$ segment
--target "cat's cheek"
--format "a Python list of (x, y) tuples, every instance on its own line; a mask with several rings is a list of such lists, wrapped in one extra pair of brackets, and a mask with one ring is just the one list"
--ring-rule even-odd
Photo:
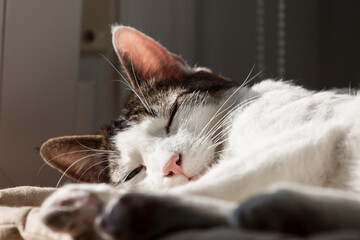
[(206, 147), (200, 147), (197, 151), (193, 151), (186, 155), (193, 155), (188, 157), (184, 157), (184, 170), (187, 174), (189, 177), (189, 181), (194, 181), (198, 179), (206, 173), (206, 172), (209, 168), (214, 162), (215, 153), (211, 148), (210, 150)]
[(129, 181), (131, 182), (119, 186), (119, 188), (124, 189), (128, 192), (133, 191), (146, 191), (144, 192), (153, 191), (158, 191), (170, 189), (179, 186), (184, 185), (190, 182), (190, 180), (189, 179), (184, 177), (185, 176), (179, 176), (167, 177), (160, 174), (149, 174), (147, 175), (143, 179), (136, 181), (134, 178), (134, 181)]

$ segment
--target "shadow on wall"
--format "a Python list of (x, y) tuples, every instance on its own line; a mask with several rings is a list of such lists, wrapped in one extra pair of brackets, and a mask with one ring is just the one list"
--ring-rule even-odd
[(262, 78), (280, 78), (291, 79), (306, 87), (320, 90), (326, 88), (356, 86), (359, 81), (356, 67), (360, 65), (360, 49), (358, 45), (360, 38), (360, 1), (354, 0), (343, 1), (339, 0), (309, 0), (297, 1), (275, 0), (234, 0), (222, 1), (214, 0), (180, 1), (176, 2), (163, 0), (151, 1), (121, 1), (120, 17), (121, 23), (136, 27), (158, 40), (170, 50), (180, 55), (191, 64), (210, 67), (214, 71), (242, 82), (254, 64), (258, 67), (255, 72), (263, 71)]

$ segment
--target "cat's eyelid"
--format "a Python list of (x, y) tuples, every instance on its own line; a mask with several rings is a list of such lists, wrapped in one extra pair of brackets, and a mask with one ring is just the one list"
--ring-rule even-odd
[(178, 109), (178, 106), (177, 99), (173, 104), (171, 108), (171, 112), (170, 117), (168, 123), (166, 127), (166, 132), (168, 135), (170, 131), (170, 127), (175, 116)]
[(146, 169), (145, 166), (141, 165), (135, 168), (131, 171), (124, 177), (122, 181), (123, 183), (128, 181), (132, 179), (138, 175), (143, 169)]

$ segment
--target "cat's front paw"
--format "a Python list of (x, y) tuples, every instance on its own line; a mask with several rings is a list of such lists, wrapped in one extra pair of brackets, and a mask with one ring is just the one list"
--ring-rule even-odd
[(262, 194), (252, 197), (239, 206), (232, 214), (231, 219), (232, 224), (240, 228), (256, 230), (282, 232), (305, 236), (322, 230), (323, 226), (322, 224), (321, 213), (317, 210), (317, 206), (306, 195), (296, 191), (284, 189), (280, 189), (272, 193), (268, 193)]
[(87, 239), (96, 239), (98, 238), (93, 229), (93, 224), (95, 219), (99, 214), (102, 211), (109, 187), (104, 185), (77, 184), (75, 185), (68, 185), (62, 188), (61, 188), (48, 198), (43, 204), (40, 211), (40, 216), (43, 223), (55, 232), (65, 232), (70, 234), (76, 238), (80, 238), (81, 235), (86, 236)]
[(106, 239), (136, 240), (157, 239), (161, 236), (179, 230), (195, 228), (207, 228), (227, 224), (226, 218), (215, 214), (211, 210), (207, 211), (173, 196), (164, 196), (135, 193), (128, 193), (107, 206), (103, 214), (96, 221), (97, 229), (101, 236)]

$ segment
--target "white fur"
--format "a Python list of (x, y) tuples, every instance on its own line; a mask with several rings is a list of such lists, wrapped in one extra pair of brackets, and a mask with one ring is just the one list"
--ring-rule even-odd
[[(120, 152), (121, 156), (119, 164), (126, 173), (130, 172), (141, 164), (147, 168), (130, 181), (119, 185), (120, 188), (143, 190), (144, 191), (166, 189), (178, 185), (187, 183), (189, 180), (182, 176), (165, 177), (163, 171), (164, 166), (173, 153), (182, 153), (183, 159), (183, 169), (187, 176), (192, 177), (196, 176), (202, 173), (212, 160), (214, 151), (208, 148), (212, 143), (208, 141), (204, 141), (201, 145), (194, 144), (197, 138), (197, 134), (208, 122), (204, 120), (211, 118), (216, 111), (215, 106), (199, 106), (191, 109), (185, 108), (180, 108), (172, 123), (168, 136), (165, 130), (168, 120), (164, 118), (148, 119), (137, 125), (135, 125), (128, 130), (121, 132), (114, 138), (115, 144)], [(189, 115), (197, 121), (187, 121)], [(118, 177), (122, 179), (126, 176), (123, 175)]]
[[(356, 215), (359, 211), (360, 202), (357, 198), (360, 188), (359, 162), (360, 158), (360, 97), (350, 95), (338, 95), (333, 92), (323, 92), (315, 93), (287, 83), (268, 80), (260, 83), (250, 88), (230, 89), (217, 104), (206, 104), (206, 99), (194, 106), (182, 105), (178, 109), (168, 134), (165, 130), (168, 120), (167, 108), (156, 118), (148, 118), (124, 131), (118, 133), (113, 140), (121, 155), (118, 161), (119, 169), (113, 169), (113, 178), (124, 179), (129, 172), (141, 165), (147, 167), (129, 181), (119, 183), (116, 189), (104, 184), (95, 186), (86, 184), (72, 185), (62, 188), (45, 201), (41, 210), (42, 220), (54, 230), (69, 232), (75, 235), (93, 226), (84, 225), (83, 219), (98, 217), (94, 225), (104, 239), (114, 239), (102, 230), (99, 222), (104, 210), (108, 215), (124, 193), (133, 190), (148, 191), (166, 197), (178, 197), (183, 207), (193, 207), (226, 219), (237, 204), (279, 182), (287, 182), (285, 189), (294, 189), (298, 200), (307, 206), (313, 207), (323, 218), (332, 219), (334, 215), (350, 226), (358, 221)], [(182, 176), (166, 177), (163, 172), (164, 165), (173, 153), (182, 153), (183, 157), (182, 165), (184, 173), (192, 179)], [(52, 224), (51, 218), (58, 213), (79, 212), (79, 218), (71, 218), (60, 226)], [(283, 192), (284, 187), (273, 187), (269, 190), (285, 198), (295, 194)], [(215, 160), (214, 138), (223, 143), (220, 156)], [(81, 224), (74, 230), (69, 227), (73, 222)], [(166, 103), (174, 101), (174, 97), (170, 96)], [(214, 137), (223, 132), (228, 133), (221, 137)], [(316, 187), (310, 189), (304, 186)], [(170, 203), (175, 198), (169, 198)], [(211, 138), (208, 133), (213, 133)]]
[[(113, 180), (118, 182), (116, 189), (106, 185), (75, 185), (63, 188), (50, 197), (43, 205), (42, 210), (43, 221), (51, 225), (52, 213), (82, 210), (79, 222), (87, 215), (95, 216), (99, 213), (98, 205), (108, 205), (110, 211), (123, 191), (139, 190), (179, 197), (199, 206), (209, 202), (208, 208), (212, 210), (218, 208), (224, 218), (241, 201), (279, 182), (295, 183), (303, 186), (290, 185), (298, 191), (313, 196), (309, 200), (311, 205), (314, 199), (325, 199), (316, 203), (324, 205), (322, 209), (327, 212), (326, 204), (330, 195), (344, 205), (349, 205), (347, 199), (357, 198), (360, 188), (360, 97), (327, 91), (323, 92), (313, 92), (286, 82), (267, 80), (248, 88), (232, 88), (216, 101), (210, 96), (201, 97), (195, 92), (192, 97), (194, 102), (180, 105), (176, 113), (168, 133), (169, 111), (177, 96), (171, 94), (156, 110), (158, 117), (146, 117), (138, 123), (116, 134), (112, 140), (120, 155), (119, 159), (112, 159), (118, 168), (110, 169)], [(183, 170), (186, 176), (165, 176), (163, 170), (166, 163), (174, 153), (181, 153)], [(128, 181), (123, 181), (129, 173), (140, 166), (145, 166), (140, 173)], [(92, 202), (93, 210), (89, 212), (86, 200), (92, 199), (95, 194), (98, 200)], [(187, 66), (183, 66), (185, 72), (192, 73), (204, 69), (191, 69)], [(353, 209), (358, 212), (359, 201), (353, 201)], [(302, 186), (318, 187), (315, 193)], [(124, 26), (113, 26), (112, 30), (113, 34)], [(341, 205), (337, 205), (339, 214), (343, 211)], [(352, 193), (343, 198), (344, 191)], [(61, 231), (68, 231), (68, 223)], [(197, 195), (190, 198), (182, 196)], [(333, 189), (324, 191), (324, 187)], [(65, 205), (70, 202), (75, 204)]]
[[(127, 183), (120, 184), (119, 188), (134, 189), (147, 191), (161, 190), (171, 188), (172, 193), (190, 193), (234, 201), (238, 201), (255, 193), (278, 181), (293, 182), (312, 186), (336, 188), (355, 191), (359, 190), (357, 171), (360, 154), (360, 123), (356, 116), (360, 116), (359, 97), (348, 95), (337, 95), (332, 92), (315, 93), (287, 83), (268, 80), (256, 85), (250, 89), (245, 88), (236, 94), (220, 108), (235, 89), (231, 90), (218, 105), (199, 105), (195, 107), (181, 107), (176, 114), (169, 135), (166, 135), (165, 128), (168, 118), (150, 118), (124, 132), (120, 132), (114, 140), (121, 154), (121, 164), (128, 172), (142, 164), (147, 168)], [(227, 113), (222, 111), (234, 101), (243, 102), (254, 96), (256, 97), (249, 105), (235, 110), (220, 130), (230, 125), (230, 131), (225, 137), (224, 148), (218, 163), (213, 164), (214, 148), (209, 147), (215, 143), (209, 138), (200, 144), (196, 144), (198, 135), (215, 113), (222, 113), (208, 125), (206, 133)], [(190, 181), (183, 176), (165, 177), (162, 170), (166, 162), (174, 151), (183, 154), (183, 168), (186, 176), (199, 178), (195, 181)]]

